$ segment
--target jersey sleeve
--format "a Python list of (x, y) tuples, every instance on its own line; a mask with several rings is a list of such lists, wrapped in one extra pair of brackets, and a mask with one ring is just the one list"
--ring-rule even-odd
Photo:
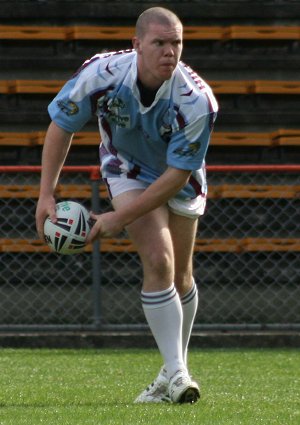
[(71, 133), (79, 131), (91, 118), (93, 114), (91, 99), (92, 94), (91, 87), (92, 86), (91, 82), (97, 78), (97, 65), (93, 61), (90, 65), (84, 66), (64, 85), (60, 91), (48, 106), (48, 112), (51, 118), (58, 126)]
[(188, 124), (173, 134), (169, 143), (167, 154), (167, 164), (172, 167), (191, 171), (200, 169), (205, 158), (210, 139), (212, 129), (216, 114), (212, 112), (201, 117)]

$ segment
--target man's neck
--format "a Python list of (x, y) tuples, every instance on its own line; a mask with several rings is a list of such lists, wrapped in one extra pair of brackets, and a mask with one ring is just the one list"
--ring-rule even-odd
[(137, 85), (139, 89), (140, 95), (141, 103), (146, 107), (150, 106), (153, 102), (155, 98), (157, 92), (159, 88), (150, 88), (144, 85), (138, 77), (137, 79)]

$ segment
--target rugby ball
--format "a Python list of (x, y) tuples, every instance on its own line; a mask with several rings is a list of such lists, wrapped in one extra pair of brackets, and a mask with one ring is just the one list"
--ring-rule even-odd
[(51, 250), (59, 254), (67, 255), (79, 253), (83, 252), (86, 243), (86, 239), (91, 228), (90, 223), (90, 214), (84, 206), (76, 202), (67, 200), (56, 204), (57, 223), (52, 223), (49, 217), (45, 220), (44, 227), (44, 235), (45, 241)]

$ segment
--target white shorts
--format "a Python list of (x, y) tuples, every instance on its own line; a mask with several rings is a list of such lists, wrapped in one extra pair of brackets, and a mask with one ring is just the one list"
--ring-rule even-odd
[[(186, 217), (195, 219), (204, 214), (205, 209), (206, 205), (206, 195), (200, 195), (197, 197), (192, 199), (184, 200), (175, 198), (171, 198), (167, 203), (170, 210), (177, 215), (181, 215)], [(138, 180), (119, 177), (106, 178), (106, 183), (108, 187), (109, 192), (112, 198), (114, 198), (122, 193), (137, 189), (144, 190), (151, 184)]]

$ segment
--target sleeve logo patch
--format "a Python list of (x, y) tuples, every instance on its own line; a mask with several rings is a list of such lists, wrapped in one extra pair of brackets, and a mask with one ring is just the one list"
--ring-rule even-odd
[(67, 101), (59, 100), (57, 103), (57, 104), (61, 111), (67, 115), (67, 116), (71, 116), (77, 114), (79, 111), (79, 109), (77, 105), (72, 101)]
[(187, 147), (179, 148), (175, 149), (174, 153), (182, 157), (190, 157), (195, 156), (198, 152), (200, 148), (200, 142), (192, 142), (194, 143), (190, 143)]

